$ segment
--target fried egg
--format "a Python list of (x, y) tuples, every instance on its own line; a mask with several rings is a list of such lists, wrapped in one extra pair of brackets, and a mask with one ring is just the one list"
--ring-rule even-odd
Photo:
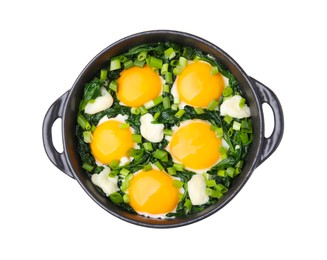
[(154, 218), (166, 218), (166, 214), (170, 212), (174, 212), (176, 208), (179, 201), (179, 194), (185, 192), (181, 189), (175, 187), (173, 181), (179, 178), (174, 178), (165, 172), (159, 170), (154, 168), (148, 171), (143, 171), (143, 170), (136, 172), (130, 181), (129, 187), (127, 192), (129, 196), (130, 200), (130, 205), (138, 214)]
[(166, 149), (170, 152), (174, 162), (183, 164), (186, 169), (200, 173), (208, 170), (220, 160), (220, 154), (219, 150), (222, 145), (222, 140), (216, 136), (215, 132), (211, 128), (211, 124), (206, 121), (200, 120), (187, 120), (182, 122), (180, 126), (172, 128), (173, 132)]
[(106, 116), (100, 120), (98, 124), (93, 133), (93, 138), (90, 144), (91, 151), (93, 155), (96, 160), (97, 164), (108, 164), (115, 160), (122, 161), (126, 161), (127, 157), (127, 151), (131, 148), (135, 147), (132, 136), (134, 132), (131, 127), (122, 127), (122, 124), (126, 123), (127, 116), (118, 115), (114, 118), (107, 118)]
[(235, 95), (225, 100), (221, 105), (220, 110), (220, 114), (223, 116), (228, 115), (234, 118), (242, 119), (243, 118), (250, 117), (251, 115), (250, 108), (245, 103), (243, 107), (239, 106), (242, 99), (243, 98), (239, 95)]
[(124, 105), (132, 107), (139, 107), (150, 101), (154, 99), (160, 95), (162, 91), (163, 81), (159, 75), (157, 71), (153, 71), (153, 69), (147, 66), (143, 67), (134, 66), (128, 69), (123, 70), (120, 75), (119, 79), (117, 81), (118, 85), (117, 96), (120, 101)]
[(149, 141), (154, 143), (158, 143), (161, 142), (164, 136), (163, 129), (164, 131), (164, 124), (154, 124), (152, 123), (154, 120), (153, 116), (149, 113), (145, 113), (147, 114), (141, 116), (140, 119), (141, 126), (140, 127), (140, 131), (142, 136)]
[(211, 75), (211, 71), (212, 67), (209, 63), (203, 61), (191, 62), (189, 61), (187, 65), (177, 77), (172, 87), (171, 92), (175, 100), (179, 103), (179, 108), (183, 108), (186, 104), (195, 107), (207, 108), (212, 100), (217, 100), (221, 95), (223, 90), (228, 84), (228, 79), (219, 73)]

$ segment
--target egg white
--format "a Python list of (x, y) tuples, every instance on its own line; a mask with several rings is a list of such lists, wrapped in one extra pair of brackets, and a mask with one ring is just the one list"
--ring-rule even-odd
[[(171, 90), (171, 94), (173, 95), (174, 99), (174, 103), (178, 104), (179, 109), (183, 109), (188, 104), (181, 100), (181, 99), (178, 92), (177, 87), (177, 81), (178, 77), (177, 75), (176, 79), (173, 84)], [(221, 75), (224, 81), (224, 87), (227, 87), (229, 84), (229, 79), (222, 75)], [(194, 63), (194, 61), (188, 61), (187, 65), (190, 64)], [(200, 62), (210, 64), (204, 61), (197, 61)]]
[[(100, 119), (97, 125), (98, 126), (103, 123), (108, 121), (113, 120), (121, 122), (122, 124), (126, 123), (127, 118), (128, 120), (128, 115), (124, 115), (118, 114), (117, 116), (112, 118), (108, 118), (108, 116), (105, 116)], [(125, 156), (120, 159), (120, 163), (119, 166), (122, 166), (131, 162), (133, 158), (134, 157), (129, 157)], [(95, 159), (97, 165), (99, 166), (103, 166), (104, 164), (99, 161)], [(130, 130), (132, 134), (135, 134), (135, 130), (131, 127), (129, 127), (129, 131)], [(135, 143), (134, 146), (135, 149), (139, 149), (139, 145)]]
[[(195, 120), (186, 120), (182, 122), (181, 123), (179, 127), (177, 126), (173, 126), (172, 128), (173, 132), (173, 136), (180, 128), (195, 122), (203, 122), (208, 124), (211, 125), (208, 121), (197, 119), (193, 119)], [(219, 158), (211, 167), (207, 168), (197, 169), (193, 169), (185, 166), (185, 169), (200, 174), (198, 173), (203, 173), (209, 170), (215, 165), (221, 161), (221, 158)], [(227, 149), (229, 148), (229, 146), (226, 141), (222, 138), (222, 142), (221, 146), (222, 146)], [(170, 143), (169, 142), (165, 149), (171, 154), (170, 145)], [(172, 155), (172, 159), (174, 163), (177, 163), (181, 164), (183, 163), (178, 160), (176, 160)], [(172, 140), (172, 136), (165, 136), (165, 139), (170, 142)]]
[[(166, 214), (171, 213), (175, 213), (176, 211), (177, 205), (176, 208), (172, 211), (166, 213), (158, 214), (149, 214), (151, 213), (137, 211), (134, 209), (138, 214), (143, 216), (146, 217), (158, 219), (170, 219), (175, 217), (167, 217)], [(151, 165), (153, 170), (156, 170), (161, 171), (156, 165), (152, 164)], [(181, 179), (175, 176), (172, 176), (167, 173), (165, 174), (167, 174), (175, 180), (181, 181)], [(183, 187), (178, 190), (180, 192), (178, 193), (184, 194), (185, 192), (184, 188)], [(140, 170), (134, 173), (133, 172), (133, 177), (137, 175), (138, 174), (144, 170)], [(126, 192), (128, 195), (128, 188)]]

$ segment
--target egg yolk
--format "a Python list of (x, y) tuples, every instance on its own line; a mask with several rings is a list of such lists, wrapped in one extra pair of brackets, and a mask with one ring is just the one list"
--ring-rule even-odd
[(188, 64), (177, 78), (176, 81), (176, 85), (179, 96), (181, 100), (185, 102), (185, 103), (194, 107), (207, 107), (211, 101), (220, 97), (225, 84), (223, 78), (219, 73), (214, 75), (210, 73), (212, 67), (210, 64), (203, 62), (199, 61), (194, 63)]
[(119, 160), (126, 155), (128, 150), (134, 146), (130, 129), (126, 128), (121, 128), (120, 125), (123, 124), (119, 121), (113, 120), (109, 120), (97, 126), (93, 133), (93, 138), (90, 144), (91, 150), (94, 157), (99, 161), (104, 164), (108, 164), (114, 160)]
[(139, 107), (143, 105), (147, 102), (159, 96), (161, 92), (162, 87), (162, 83), (160, 78), (157, 72), (153, 71), (150, 67), (146, 66), (142, 68), (135, 65), (134, 67), (124, 70), (121, 74), (117, 82), (118, 86), (117, 95), (120, 101), (121, 101), (126, 105), (132, 107)]
[(179, 198), (179, 192), (177, 188), (173, 185), (173, 179), (166, 173), (156, 170), (152, 170), (148, 171), (142, 171), (136, 175), (131, 179), (128, 192), (130, 199), (130, 204), (135, 211), (143, 213), (156, 214), (162, 214), (167, 213), (173, 211), (176, 207), (178, 203)]
[(209, 168), (213, 166), (217, 162), (220, 157), (219, 149), (221, 145), (221, 139), (217, 138), (214, 132), (210, 128), (210, 124), (203, 122), (198, 122), (194, 121), (179, 128), (173, 135), (169, 145), (170, 152), (173, 158), (187, 167), (191, 169), (199, 170)]

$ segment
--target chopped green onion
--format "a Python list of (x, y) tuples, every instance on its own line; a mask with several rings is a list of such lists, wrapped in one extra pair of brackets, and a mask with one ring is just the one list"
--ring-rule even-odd
[(116, 170), (112, 170), (109, 174), (108, 176), (112, 178), (116, 177), (118, 175), (119, 171), (118, 169), (114, 169)]
[(176, 75), (182, 74), (181, 73), (183, 69), (181, 66), (176, 66), (173, 70), (173, 74)]
[(185, 58), (181, 56), (180, 57), (178, 63), (181, 67), (182, 69), (185, 68), (188, 62), (189, 61)]
[(241, 127), (243, 132), (250, 133), (254, 132), (253, 131), (252, 127), (252, 123), (251, 120), (243, 119), (241, 123)]
[(156, 97), (153, 101), (155, 106), (159, 104), (163, 101), (163, 97), (161, 96)]
[(242, 168), (243, 166), (243, 161), (241, 160), (234, 166), (237, 168)]
[(171, 47), (167, 49), (164, 51), (164, 53), (165, 57), (170, 60), (176, 56), (176, 54), (173, 48)]
[(143, 166), (143, 170), (146, 171), (148, 171), (152, 169), (152, 165), (151, 164), (147, 164)]
[(233, 118), (231, 116), (227, 115), (226, 115), (223, 120), (228, 124), (230, 124), (233, 120)]
[(165, 75), (168, 71), (168, 65), (169, 67), (168, 63), (166, 63), (162, 65), (161, 72), (160, 71), (161, 75)]
[(172, 77), (172, 73), (171, 72), (167, 72), (165, 75), (165, 79), (166, 83), (172, 83), (173, 81)]
[(91, 125), (90, 124), (87, 120), (83, 115), (79, 113), (77, 119), (78, 124), (82, 127), (82, 129), (86, 130), (90, 130), (91, 129)]
[(241, 123), (240, 123), (236, 121), (234, 121), (233, 124), (232, 128), (237, 131), (239, 131), (241, 128)]
[(172, 136), (173, 132), (173, 130), (169, 129), (164, 129), (163, 132), (166, 136)]
[(215, 187), (217, 185), (215, 180), (211, 179), (213, 180), (207, 180), (206, 182), (206, 186), (209, 187)]
[(178, 65), (178, 60), (171, 60), (170, 63), (170, 65), (174, 67)]
[(196, 57), (192, 60), (195, 62), (196, 62), (200, 60), (200, 57), (198, 56), (194, 56)]
[(167, 93), (171, 92), (170, 91), (170, 88), (168, 84), (165, 84), (163, 87), (163, 91)]
[(122, 168), (119, 173), (124, 176), (127, 176), (130, 172), (128, 169), (124, 168)]
[(224, 185), (219, 183), (219, 184), (216, 185), (215, 189), (220, 192), (222, 193), (226, 193), (228, 190), (228, 188), (224, 186)]
[(224, 97), (227, 97), (233, 94), (233, 89), (229, 86), (225, 88), (222, 93)]
[(141, 60), (136, 59), (134, 62), (134, 65), (142, 68), (142, 66), (143, 68), (145, 64), (145, 60), (139, 61)]
[(163, 150), (157, 149), (153, 155), (154, 157), (158, 159), (162, 159), (166, 157), (167, 156), (167, 152)]
[(147, 51), (143, 51), (138, 54), (137, 59), (139, 61), (144, 61), (146, 59), (148, 51), (147, 53)]
[(121, 61), (119, 56), (118, 58), (112, 59), (110, 62), (110, 71), (116, 70), (121, 68)]
[(133, 134), (132, 137), (133, 142), (140, 143), (142, 143), (142, 135), (138, 134)]
[(171, 107), (171, 109), (177, 111), (178, 109), (178, 104), (172, 104)]
[(175, 115), (175, 117), (180, 118), (184, 115), (185, 111), (185, 110), (182, 109), (178, 111)]
[(242, 143), (243, 144), (247, 144), (249, 142), (249, 138), (247, 133), (243, 132), (241, 132), (239, 136), (240, 136)]
[(166, 109), (170, 108), (170, 98), (167, 96), (163, 98), (163, 105), (164, 109)]
[(134, 66), (134, 64), (132, 60), (127, 60), (129, 61), (124, 62), (124, 69), (126, 69), (130, 68)]
[(128, 188), (130, 183), (129, 181), (125, 180), (123, 183), (122, 181), (121, 190), (125, 192)]
[(125, 129), (130, 127), (129, 123), (123, 123), (119, 125), (120, 130), (121, 129)]
[(144, 104), (144, 107), (147, 109), (149, 109), (155, 106), (154, 101), (152, 100), (149, 101)]
[(222, 128), (220, 127), (219, 127), (214, 130), (216, 135), (216, 137), (220, 138), (223, 137), (224, 133)]
[(218, 170), (217, 175), (221, 177), (226, 177), (226, 170)]
[(209, 109), (207, 110), (212, 111), (218, 106), (218, 101), (217, 100), (213, 100), (209, 103), (208, 108)]
[(122, 55), (118, 57), (122, 63), (124, 63), (129, 60), (128, 59), (126, 56)]
[(91, 132), (95, 132), (94, 131), (96, 128), (95, 124), (94, 126), (93, 124), (91, 127)]
[(118, 204), (123, 203), (123, 197), (117, 192), (113, 192), (115, 193), (112, 193), (109, 197), (114, 204)]
[(228, 167), (226, 170), (226, 174), (232, 178), (234, 177), (235, 168), (231, 167)]
[(170, 175), (176, 175), (176, 169), (173, 167), (168, 167), (167, 170)]
[(83, 134), (83, 139), (85, 143), (91, 143), (93, 138), (92, 132), (90, 131), (84, 131)]
[(173, 166), (176, 170), (177, 171), (183, 171), (184, 169), (184, 165), (182, 164), (174, 163)]
[(130, 202), (130, 198), (128, 194), (124, 194), (123, 197), (124, 204), (125, 203), (129, 203)]
[(104, 69), (101, 69), (100, 74), (100, 80), (104, 80), (103, 81), (107, 79), (107, 75), (108, 71)]
[(226, 154), (227, 153), (227, 149), (223, 146), (220, 146), (219, 148), (219, 152), (222, 154)]
[(109, 89), (114, 90), (112, 91), (117, 92), (118, 84), (117, 82), (113, 80), (114, 81), (111, 81), (109, 85)]
[(191, 199), (186, 199), (184, 205), (185, 209), (186, 207), (189, 212), (192, 208), (192, 204), (190, 200)]
[(203, 114), (204, 112), (205, 111), (201, 108), (199, 107), (195, 107), (197, 108), (194, 108), (195, 112), (199, 115), (199, 114)]
[(87, 163), (84, 163), (82, 166), (82, 168), (89, 172), (90, 172), (95, 168), (93, 166)]
[(144, 145), (143, 146), (146, 151), (153, 151), (153, 147), (151, 142), (146, 142), (142, 144)]
[(211, 68), (210, 73), (212, 75), (214, 75), (218, 73), (219, 71), (217, 66), (215, 66)]
[(160, 112), (156, 112), (153, 117), (154, 120), (158, 119), (158, 117), (159, 117), (161, 113)]
[(241, 109), (242, 108), (243, 108), (246, 102), (246, 99), (245, 98), (241, 98), (239, 105)]
[(163, 64), (163, 61), (153, 56), (150, 56), (149, 62), (149, 66), (155, 69), (161, 69)]
[(109, 165), (111, 167), (109, 168), (115, 169), (119, 167), (120, 161), (118, 160), (114, 160), (112, 161), (111, 161)]
[(141, 115), (145, 115), (144, 114), (148, 113), (147, 109), (143, 106), (139, 107), (139, 108)]
[(206, 191), (206, 193), (209, 197), (218, 198), (218, 199), (222, 197), (223, 195), (222, 193), (216, 190), (210, 188), (206, 188), (205, 193)]
[(138, 108), (136, 108), (132, 107), (131, 109), (131, 113), (135, 115), (138, 115), (140, 113), (140, 109)]
[(233, 133), (234, 133), (234, 129), (231, 127), (230, 127), (227, 133), (228, 136), (231, 137), (232, 137)]
[(157, 161), (153, 164), (156, 166), (157, 166), (157, 168), (161, 171), (165, 170), (164, 169), (164, 168), (159, 161)]
[(183, 187), (184, 183), (181, 181), (177, 180), (173, 180), (173, 186), (179, 189)]

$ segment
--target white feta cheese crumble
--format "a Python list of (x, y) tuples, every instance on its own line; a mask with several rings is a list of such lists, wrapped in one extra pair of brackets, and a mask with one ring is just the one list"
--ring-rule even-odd
[(150, 113), (144, 114), (146, 115), (141, 116), (140, 120), (141, 124), (140, 128), (141, 134), (144, 138), (151, 142), (156, 143), (161, 142), (164, 136), (163, 130), (164, 128), (164, 124), (155, 124), (151, 123), (154, 119), (152, 115)]
[(191, 179), (188, 183), (188, 190), (190, 199), (192, 204), (195, 205), (201, 205), (206, 203), (209, 201), (209, 197), (206, 193), (206, 184), (205, 179), (202, 174), (194, 174)]
[(220, 109), (220, 113), (222, 116), (226, 116), (226, 115), (230, 116), (234, 118), (240, 119), (248, 117), (252, 116), (251, 115), (249, 107), (245, 104), (241, 109), (240, 105), (239, 105), (242, 98), (240, 95), (236, 95), (232, 97), (225, 100), (221, 105)]

